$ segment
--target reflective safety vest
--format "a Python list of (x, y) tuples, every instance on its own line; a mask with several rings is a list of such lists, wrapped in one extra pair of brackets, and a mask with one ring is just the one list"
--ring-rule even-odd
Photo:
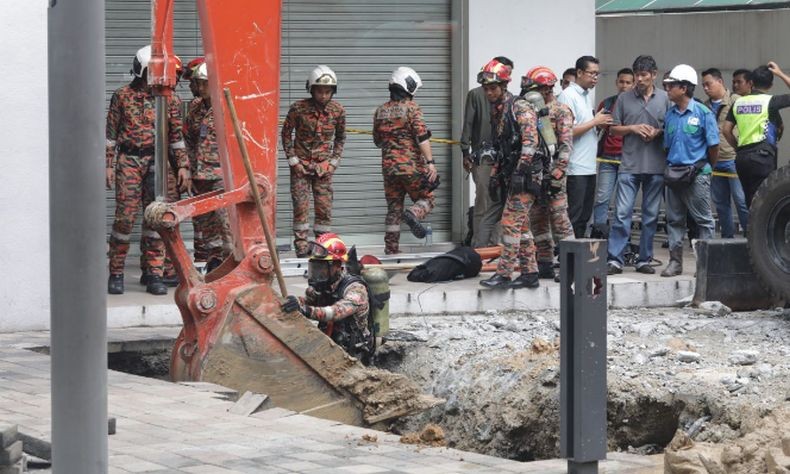
[(769, 103), (772, 96), (767, 94), (755, 94), (741, 97), (732, 105), (734, 117), (738, 128), (738, 148), (765, 141), (773, 145), (777, 142), (776, 126), (769, 121)]

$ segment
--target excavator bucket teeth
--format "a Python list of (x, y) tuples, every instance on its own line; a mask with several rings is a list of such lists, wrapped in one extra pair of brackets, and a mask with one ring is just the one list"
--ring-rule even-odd
[(261, 285), (245, 290), (238, 295), (223, 320), (217, 325), (202, 357), (200, 379), (242, 391), (251, 391), (268, 395), (275, 405), (314, 416), (357, 425), (369, 425), (406, 415), (415, 414), (442, 403), (443, 400), (421, 394), (417, 386), (405, 376), (378, 369), (366, 367), (349, 355), (299, 313), (283, 313), (279, 306), (279, 299), (270, 287)]

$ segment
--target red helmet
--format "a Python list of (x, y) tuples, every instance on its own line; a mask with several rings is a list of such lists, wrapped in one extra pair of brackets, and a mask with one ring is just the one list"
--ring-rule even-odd
[(184, 70), (182, 61), (178, 55), (173, 55), (175, 61), (176, 71), (175, 70), (176, 76), (176, 82), (180, 79), (182, 75)]
[(183, 79), (187, 80), (191, 79), (193, 73), (196, 68), (205, 62), (205, 57), (199, 57), (192, 60), (187, 64), (186, 68), (184, 68), (182, 76)]
[(512, 68), (492, 58), (480, 71), (477, 77), (477, 82), (484, 85), (498, 83), (507, 83), (511, 81), (511, 76)]
[(348, 252), (345, 244), (336, 233), (324, 233), (319, 236), (315, 242), (310, 242), (310, 246), (309, 251), (311, 260), (321, 260), (346, 262), (348, 259)]
[(542, 86), (554, 86), (558, 79), (551, 69), (545, 66), (538, 66), (529, 70), (522, 78), (521, 88), (530, 89)]

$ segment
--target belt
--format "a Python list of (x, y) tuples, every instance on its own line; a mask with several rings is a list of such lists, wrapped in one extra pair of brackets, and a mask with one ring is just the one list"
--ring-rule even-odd
[(154, 146), (140, 147), (133, 146), (123, 143), (118, 146), (120, 152), (127, 155), (138, 156), (150, 156), (154, 155), (155, 151)]

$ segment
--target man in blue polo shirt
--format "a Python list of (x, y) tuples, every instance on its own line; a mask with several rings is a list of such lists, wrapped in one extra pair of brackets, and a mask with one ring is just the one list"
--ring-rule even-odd
[(670, 101), (674, 103), (665, 116), (664, 133), (664, 147), (667, 151), (667, 171), (664, 179), (667, 189), (666, 207), (670, 256), (670, 262), (660, 276), (667, 277), (682, 274), (683, 239), (686, 232), (686, 217), (688, 213), (698, 226), (700, 240), (713, 238), (715, 226), (710, 201), (710, 188), (712, 169), (718, 159), (719, 143), (719, 131), (715, 116), (705, 105), (693, 99), (694, 89), (697, 84), (697, 72), (690, 66), (682, 64), (673, 68), (669, 75), (664, 81)]

